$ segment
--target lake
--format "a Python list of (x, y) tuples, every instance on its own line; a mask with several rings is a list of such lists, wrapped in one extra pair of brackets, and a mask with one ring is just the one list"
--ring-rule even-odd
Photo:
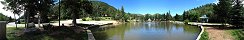
[(188, 25), (180, 24), (169, 22), (129, 22), (131, 23), (126, 23), (115, 26), (112, 26), (108, 28), (104, 28), (92, 29), (93, 33), (94, 36), (96, 40), (195, 40), (200, 32), (200, 28), (196, 26), (192, 26)]

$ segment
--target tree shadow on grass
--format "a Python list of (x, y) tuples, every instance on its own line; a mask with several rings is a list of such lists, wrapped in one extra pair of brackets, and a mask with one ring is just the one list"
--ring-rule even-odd
[(73, 29), (69, 28), (63, 28), (65, 29), (60, 29), (48, 32), (48, 35), (54, 38), (54, 39), (61, 40), (86, 40), (87, 39), (87, 35), (86, 32), (76, 33)]
[(41, 33), (37, 33), (25, 34), (27, 33), (17, 36), (19, 35), (15, 35), (17, 34), (22, 30), (24, 29), (13, 30), (15, 29), (9, 29), (9, 32), (11, 30), (12, 31), (16, 31), (14, 32), (10, 32), (7, 34), (8, 38), (8, 40), (87, 40), (87, 36), (86, 32), (82, 32), (78, 33), (73, 30), (73, 28), (61, 28), (59, 29), (60, 28), (52, 30), (45, 31), (39, 32)]

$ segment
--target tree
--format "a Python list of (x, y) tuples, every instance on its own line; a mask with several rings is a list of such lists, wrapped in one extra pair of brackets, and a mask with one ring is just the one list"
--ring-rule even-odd
[(189, 17), (188, 18), (189, 13), (185, 11), (183, 13), (183, 20), (187, 20)]
[(73, 22), (72, 20), (72, 22), (74, 26), (77, 26), (76, 23), (77, 25), (76, 20), (78, 17), (79, 19), (78, 13), (88, 14), (92, 14), (92, 8), (93, 10), (92, 5), (92, 3), (90, 1), (86, 0), (63, 0), (61, 1), (62, 3), (61, 2), (62, 8), (67, 9), (63, 11), (65, 11), (69, 13), (69, 14), (73, 14), (71, 15), (72, 17)]
[(188, 14), (189, 18), (188, 20), (191, 21), (198, 22), (200, 20), (199, 16), (200, 18), (200, 13), (196, 12), (197, 11), (192, 11), (191, 14)]
[(122, 16), (121, 11), (119, 10), (117, 11), (116, 12), (116, 13), (114, 17), (115, 20), (120, 20)]
[[(3, 1), (1, 3), (6, 6), (8, 6), (3, 8), (3, 9), (10, 10), (13, 12), (15, 20), (16, 19), (17, 19), (16, 16), (17, 13), (19, 16), (20, 12), (22, 12), (20, 8), (17, 8), (18, 5), (15, 3), (14, 2), (18, 1), (16, 0), (12, 0), (13, 1), (9, 4), (8, 5), (6, 1), (8, 1), (9, 2), (11, 0), (7, 0)], [(16, 20), (15, 21), (16, 27), (17, 29), (17, 25)]]
[(123, 15), (123, 19), (125, 22), (129, 22), (128, 21), (130, 17), (129, 15), (131, 14), (125, 14)]
[(145, 14), (144, 16), (144, 20), (149, 20), (150, 19), (151, 21), (151, 15), (149, 14)]
[(163, 14), (161, 16), (162, 21), (165, 21), (166, 20), (166, 16), (167, 15)]
[(181, 16), (177, 14), (174, 16), (174, 18), (176, 21), (180, 21), (181, 20)]
[(123, 5), (121, 8), (122, 15), (123, 14), (125, 14)]
[(172, 20), (173, 18), (170, 13), (170, 11), (166, 13), (166, 21)]
[[(26, 23), (34, 22), (35, 18), (34, 16), (38, 13), (42, 14), (40, 15), (44, 14), (45, 15), (41, 18), (44, 18), (46, 13), (47, 13), (49, 8), (54, 2), (54, 0), (4, 0), (5, 5), (4, 3), (4, 5), (7, 7), (3, 7), (5, 8), (3, 9), (10, 10), (15, 14), (19, 14), (18, 15), (22, 12), (26, 13), (24, 14), (26, 21)], [(27, 25), (28, 27), (28, 24)]]
[(237, 26), (240, 26), (244, 24), (244, 17), (243, 13), (244, 15), (243, 8), (244, 10), (243, 5), (242, 3), (241, 5), (242, 1), (238, 0), (233, 1), (235, 2), (235, 5), (234, 5), (230, 14), (231, 15), (230, 18), (230, 24)]
[(161, 14), (158, 13), (154, 14), (155, 19), (154, 17), (154, 19), (157, 21), (160, 21), (161, 17)]
[(232, 7), (232, 0), (219, 0), (219, 2), (214, 8), (214, 13), (217, 17), (218, 22), (225, 23), (227, 23), (229, 19), (229, 15)]
[(121, 12), (120, 12), (122, 16), (121, 16), (123, 21), (127, 21), (128, 17), (128, 16), (124, 11), (124, 7), (122, 5), (121, 10)]

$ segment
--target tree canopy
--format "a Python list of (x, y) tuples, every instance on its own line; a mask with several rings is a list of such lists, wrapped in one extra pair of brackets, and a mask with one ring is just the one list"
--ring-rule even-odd
[(233, 25), (235, 25), (239, 26), (244, 24), (244, 14), (243, 16), (244, 12), (243, 4), (240, 4), (243, 2), (239, 0), (235, 0), (234, 3), (234, 5), (231, 11), (230, 12), (230, 17), (229, 15), (230, 20), (229, 18), (230, 22), (229, 23)]

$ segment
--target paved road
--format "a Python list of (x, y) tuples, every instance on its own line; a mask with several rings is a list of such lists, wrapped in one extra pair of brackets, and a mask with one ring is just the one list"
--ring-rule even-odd
[[(16, 26), (15, 22), (11, 22), (7, 24), (7, 27), (16, 27)], [(17, 27), (25, 27), (25, 24), (17, 24)], [(35, 26), (38, 26), (38, 24), (35, 24)], [(41, 23), (41, 25), (42, 25), (42, 24)]]
[[(15, 22), (11, 22), (7, 24), (7, 27), (16, 27), (16, 26)], [(25, 25), (23, 24), (17, 24), (18, 27), (25, 27)]]

